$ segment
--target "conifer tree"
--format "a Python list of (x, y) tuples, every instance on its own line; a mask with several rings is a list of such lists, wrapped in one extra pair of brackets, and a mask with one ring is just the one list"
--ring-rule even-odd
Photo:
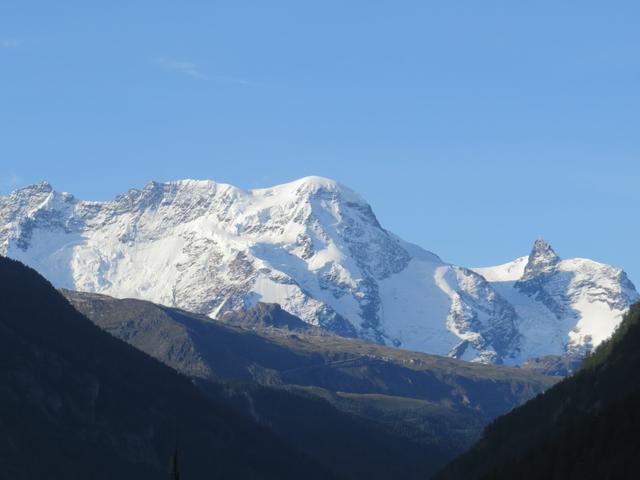
[(178, 466), (178, 452), (177, 448), (176, 448), (170, 458), (169, 473), (169, 480), (180, 480), (180, 478)]

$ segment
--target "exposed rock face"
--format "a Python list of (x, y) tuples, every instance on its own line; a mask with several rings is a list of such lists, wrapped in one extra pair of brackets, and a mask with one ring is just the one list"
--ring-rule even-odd
[(317, 332), (321, 334), (322, 330), (316, 329), (298, 318), (282, 309), (280, 305), (276, 304), (269, 304), (259, 303), (249, 309), (229, 312), (227, 312), (218, 319), (227, 324), (233, 325), (253, 330), (273, 328), (286, 330), (312, 333)]
[[(568, 308), (568, 301), (564, 296), (567, 290), (567, 281), (572, 274), (558, 276), (558, 267), (561, 261), (551, 247), (543, 239), (537, 239), (529, 256), (522, 276), (514, 285), (516, 289), (530, 297), (535, 297), (560, 319), (568, 316), (577, 319), (577, 313)], [(551, 291), (545, 287), (554, 282), (564, 284), (560, 287)]]
[[(436, 255), (399, 239), (381, 227), (370, 206), (356, 193), (334, 181), (317, 177), (308, 177), (284, 185), (248, 191), (210, 181), (185, 180), (165, 183), (150, 182), (142, 190), (131, 190), (109, 202), (81, 201), (44, 183), (24, 188), (0, 199), (0, 252), (35, 267), (58, 287), (148, 300), (216, 317), (262, 303), (274, 303), (309, 324), (347, 336), (356, 336), (404, 348), (483, 362), (517, 364), (532, 356), (563, 353), (567, 348), (591, 347), (611, 332), (637, 293), (621, 270), (586, 260), (560, 260), (549, 246), (539, 240), (526, 264), (519, 258), (514, 265), (521, 270), (508, 286), (482, 276), (505, 267), (472, 270), (447, 264)], [(557, 338), (546, 350), (529, 338), (539, 313), (536, 307), (555, 317)], [(584, 325), (583, 310), (575, 306), (583, 301), (607, 307), (597, 335)], [(510, 298), (515, 294), (536, 308), (523, 309)]]

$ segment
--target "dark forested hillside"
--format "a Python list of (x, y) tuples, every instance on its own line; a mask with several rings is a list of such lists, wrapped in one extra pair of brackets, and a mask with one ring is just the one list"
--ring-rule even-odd
[(186, 377), (96, 327), (78, 312), (45, 280), (34, 271), (15, 261), (0, 257), (0, 477), (15, 479), (155, 479), (166, 478), (169, 457), (177, 443), (180, 450), (180, 462), (184, 479), (223, 478), (332, 478), (329, 472), (268, 431), (201, 393)]
[(576, 373), (509, 414), (499, 418), (487, 428), (483, 437), (469, 452), (456, 459), (435, 478), (442, 479), (577, 479), (636, 479), (640, 474), (640, 304), (636, 304), (627, 315), (614, 336), (587, 359)]

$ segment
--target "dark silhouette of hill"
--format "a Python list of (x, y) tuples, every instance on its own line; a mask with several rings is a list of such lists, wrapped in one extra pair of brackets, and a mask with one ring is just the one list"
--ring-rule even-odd
[(201, 392), (190, 380), (156, 360), (101, 330), (76, 311), (51, 285), (33, 270), (15, 261), (0, 256), (0, 477), (15, 479), (166, 479), (168, 460), (178, 442), (182, 478), (283, 479), (334, 478), (327, 470), (267, 430)]
[(640, 304), (635, 304), (611, 339), (600, 346), (593, 355), (587, 358), (577, 372), (547, 391), (489, 425), (480, 441), (468, 452), (456, 459), (434, 478), (441, 479), (563, 479), (634, 479), (640, 476)]

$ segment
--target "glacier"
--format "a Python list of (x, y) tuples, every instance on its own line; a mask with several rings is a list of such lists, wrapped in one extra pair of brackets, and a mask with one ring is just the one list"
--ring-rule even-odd
[(467, 268), (447, 263), (435, 254), (403, 240), (382, 227), (368, 203), (359, 194), (333, 180), (320, 177), (308, 177), (269, 188), (249, 190), (207, 180), (183, 180), (151, 183), (103, 202), (79, 200), (69, 193), (58, 192), (45, 182), (23, 188), (0, 198), (0, 253), (32, 266), (59, 288), (138, 298), (219, 318), (226, 312), (249, 308), (259, 302), (275, 303), (304, 321), (340, 335), (358, 337), (393, 346), (479, 362), (518, 365), (532, 357), (588, 352), (611, 334), (630, 305), (640, 297), (622, 269), (583, 259), (561, 260), (544, 240), (536, 241), (530, 255), (496, 267)]

